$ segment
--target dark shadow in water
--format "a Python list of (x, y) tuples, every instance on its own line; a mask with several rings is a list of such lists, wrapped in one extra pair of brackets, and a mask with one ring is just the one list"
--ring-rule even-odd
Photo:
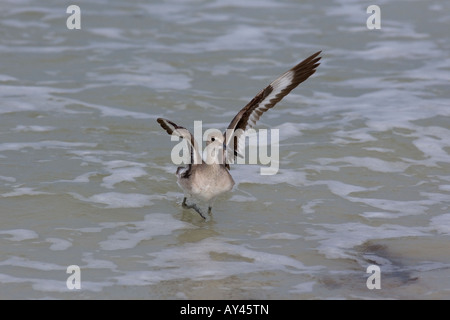
[(412, 275), (412, 273), (402, 262), (400, 257), (391, 253), (388, 246), (384, 244), (380, 244), (369, 241), (360, 246), (356, 247), (356, 251), (360, 253), (368, 265), (377, 265), (380, 267), (382, 276), (387, 281), (383, 281), (385, 285), (398, 287), (399, 286), (413, 283), (419, 279), (417, 276)]
[[(381, 277), (381, 289), (393, 289), (408, 285), (413, 284), (420, 279), (402, 263), (400, 257), (391, 253), (388, 246), (384, 244), (380, 244), (370, 241), (354, 248), (356, 252), (355, 260), (352, 261), (355, 266), (347, 271), (341, 270), (334, 272), (328, 272), (319, 276), (317, 281), (330, 290), (338, 290), (348, 288), (369, 292), (383, 297), (387, 290), (367, 290), (366, 281), (370, 275), (366, 271), (368, 266), (372, 265), (376, 265), (380, 267)], [(349, 260), (344, 263), (348, 264)]]

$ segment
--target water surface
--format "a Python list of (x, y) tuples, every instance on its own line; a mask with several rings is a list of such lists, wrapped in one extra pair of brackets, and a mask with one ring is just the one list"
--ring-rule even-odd
[[(449, 3), (445, 1), (380, 1), (381, 30), (367, 30), (367, 5), (357, 1), (198, 1), (81, 1), (81, 30), (66, 29), (67, 6), (59, 1), (22, 1), (2, 1), (0, 16), (0, 299), (349, 299), (446, 299), (450, 298), (450, 112)], [(260, 166), (233, 166), (231, 172), (237, 184), (234, 190), (216, 201), (212, 218), (206, 222), (194, 211), (181, 209), (182, 194), (174, 174), (176, 167), (169, 159), (174, 143), (155, 121), (160, 115), (192, 130), (195, 120), (203, 120), (206, 127), (225, 128), (239, 109), (277, 76), (319, 49), (324, 57), (317, 73), (261, 118), (258, 127), (280, 129), (280, 171), (274, 176), (260, 176)], [(380, 265), (382, 275), (380, 291), (366, 288), (367, 266)], [(69, 290), (66, 285), (68, 265), (78, 265), (81, 270), (81, 290)]]

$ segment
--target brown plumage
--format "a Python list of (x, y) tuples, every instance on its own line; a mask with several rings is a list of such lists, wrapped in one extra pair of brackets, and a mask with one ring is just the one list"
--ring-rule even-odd
[[(178, 183), (186, 193), (182, 205), (186, 207), (186, 200), (188, 196), (202, 199), (208, 202), (210, 213), (212, 204), (216, 196), (231, 189), (235, 183), (228, 171), (230, 162), (233, 162), (242, 144), (239, 139), (246, 130), (254, 126), (262, 114), (273, 107), (296, 87), (315, 73), (316, 69), (320, 63), (319, 51), (304, 60), (283, 74), (258, 93), (245, 107), (240, 110), (230, 123), (226, 131), (222, 134), (209, 135), (207, 143), (216, 148), (221, 148), (226, 162), (222, 163), (205, 161), (201, 159), (194, 136), (188, 130), (166, 119), (158, 118), (158, 122), (170, 135), (174, 134), (185, 139), (190, 143), (191, 161), (186, 167), (179, 167), (177, 171)], [(208, 160), (217, 160), (217, 155), (207, 154)], [(195, 204), (189, 208), (195, 208), (204, 219), (205, 217)]]
[[(262, 114), (273, 107), (296, 87), (315, 73), (316, 69), (320, 64), (319, 61), (322, 58), (317, 56), (322, 52), (318, 51), (283, 74), (258, 93), (245, 107), (240, 110), (230, 123), (227, 129), (233, 131), (233, 136), (226, 136), (226, 132), (224, 133), (225, 137), (226, 145), (233, 144), (233, 150), (229, 150), (228, 159), (232, 156), (231, 151), (235, 154), (239, 151), (239, 139), (243, 132), (248, 129), (253, 127), (260, 118)], [(234, 142), (230, 140), (234, 137)]]

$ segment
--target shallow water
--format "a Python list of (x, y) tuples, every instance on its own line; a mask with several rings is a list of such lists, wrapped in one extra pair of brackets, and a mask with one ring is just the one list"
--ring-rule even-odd
[[(170, 299), (400, 299), (405, 298), (450, 299), (450, 60), (450, 3), (446, 1), (377, 1), (381, 9), (381, 30), (367, 30), (367, 6), (358, 1), (200, 1), (131, 2), (115, 1), (81, 1), (81, 30), (66, 29), (67, 7), (56, 1), (8, 1), (0, 4), (0, 298), (55, 299)], [(203, 120), (205, 126), (224, 129), (238, 110), (275, 77), (318, 50), (324, 50), (319, 71), (261, 118), (258, 127), (280, 129), (280, 171), (274, 176), (260, 176), (258, 165), (234, 165), (231, 172), (236, 182), (234, 191), (216, 200), (211, 220), (204, 222), (195, 211), (181, 209), (182, 194), (176, 183), (170, 153), (175, 144), (154, 120), (160, 115), (192, 129), (195, 120)], [(66, 285), (68, 265), (79, 265), (81, 272), (81, 290), (69, 290)], [(366, 285), (368, 265), (381, 267), (381, 289), (369, 290)]]

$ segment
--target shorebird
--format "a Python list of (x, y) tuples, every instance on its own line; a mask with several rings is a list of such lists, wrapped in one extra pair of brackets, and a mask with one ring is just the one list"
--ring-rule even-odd
[(178, 185), (183, 189), (184, 195), (182, 206), (186, 208), (193, 208), (205, 219), (207, 218), (196, 205), (187, 205), (187, 198), (194, 198), (208, 203), (208, 213), (211, 214), (212, 204), (217, 196), (231, 190), (235, 183), (229, 172), (229, 163), (233, 162), (234, 157), (239, 156), (239, 151), (245, 141), (239, 139), (245, 131), (253, 127), (259, 119), (262, 114), (273, 107), (296, 87), (315, 73), (316, 69), (320, 63), (319, 51), (304, 60), (280, 76), (257, 94), (246, 106), (241, 109), (233, 119), (224, 133), (219, 132), (211, 133), (207, 136), (206, 158), (202, 158), (198, 150), (197, 144), (193, 136), (186, 128), (179, 126), (173, 122), (159, 117), (157, 121), (168, 134), (180, 137), (187, 141), (190, 149), (190, 163), (183, 167), (178, 167), (176, 172)]

